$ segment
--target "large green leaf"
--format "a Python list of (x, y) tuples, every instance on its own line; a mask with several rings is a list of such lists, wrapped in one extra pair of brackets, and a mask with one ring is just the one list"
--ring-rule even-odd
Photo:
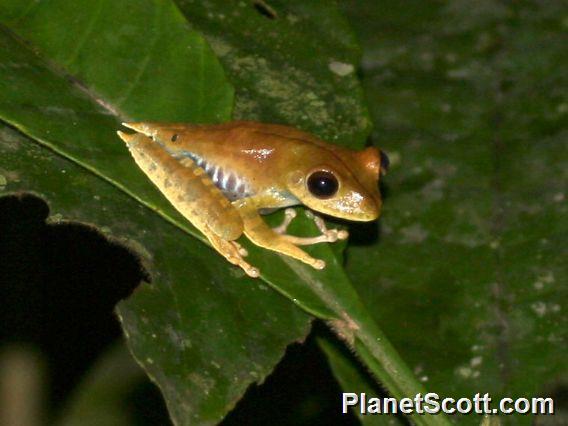
[[(0, 165), (1, 193), (32, 191), (49, 202), (53, 221), (71, 220), (98, 225), (103, 232), (132, 248), (141, 256), (153, 279), (152, 284), (144, 284), (121, 310), (124, 327), (134, 354), (162, 389), (174, 420), (184, 424), (193, 416), (203, 423), (216, 422), (238, 400), (248, 385), (269, 373), (289, 342), (304, 337), (307, 331), (308, 317), (276, 293), (267, 291), (261, 282), (247, 279), (186, 232), (192, 231), (136, 168), (115, 131), (124, 118), (158, 118), (185, 121), (210, 121), (228, 118), (232, 100), (232, 88), (225, 82), (222, 70), (202, 39), (187, 28), (187, 23), (174, 7), (164, 2), (125, 2), (99, 10), (106, 15), (97, 21), (97, 5), (84, 2), (80, 5), (62, 1), (38, 4), (19, 13), (19, 2), (1, 4), (0, 19), (11, 31), (3, 28), (0, 34), (0, 115), (34, 140), (26, 138), (2, 126)], [(157, 38), (154, 59), (144, 54), (149, 34)], [(212, 94), (200, 98), (199, 93)]]
[[(143, 119), (200, 122), (227, 119), (232, 90), (224, 81), (220, 68), (200, 38), (192, 32), (176, 9), (164, 1), (122, 2), (113, 9), (85, 2), (79, 4), (57, 1), (39, 4), (2, 3), (0, 18), (5, 27), (0, 38), (2, 51), (0, 115), (33, 139), (37, 145), (6, 130), (1, 167), (7, 179), (2, 191), (33, 190), (48, 200), (56, 217), (97, 224), (114, 236), (123, 238), (140, 253), (153, 278), (152, 284), (143, 286), (119, 311), (131, 349), (151, 377), (160, 385), (175, 422), (216, 422), (236, 402), (249, 382), (263, 378), (281, 354), (286, 343), (306, 335), (308, 318), (283, 299), (265, 289), (260, 282), (249, 279), (188, 237), (187, 232), (202, 238), (163, 199), (135, 166), (114, 132), (123, 119)], [(328, 266), (323, 274), (292, 261), (251, 248), (252, 262), (260, 267), (269, 283), (311, 312), (326, 319), (338, 316), (341, 308), (356, 298), (329, 246), (314, 248), (313, 253), (326, 259)], [(309, 222), (298, 220), (298, 229), (310, 228)], [(325, 63), (325, 74), (334, 74)]]
[[(568, 97), (566, 15), (558, 2), (532, 2), (510, 3), (487, 1), (474, 6), (467, 2), (380, 2), (369, 1), (348, 11), (364, 45), (364, 80), (376, 127), (372, 138), (390, 154), (394, 164), (387, 180), (387, 197), (381, 227), (365, 229), (379, 235), (379, 243), (362, 245), (348, 249), (348, 272), (373, 313), (429, 388), (444, 396), (462, 397), (488, 392), (494, 397), (547, 395), (567, 384), (566, 250), (566, 130)], [(527, 416), (506, 417), (511, 424), (526, 424), (534, 420)], [(459, 424), (479, 424), (481, 418), (466, 415)]]
[[(52, 155), (34, 165), (48, 170), (48, 181), (54, 173), (49, 164), (55, 158), (73, 167), (73, 179), (93, 178), (108, 190), (92, 192), (83, 186), (61, 188), (61, 194), (77, 189), (76, 207), (61, 209), (64, 217), (107, 225), (113, 235), (125, 235), (143, 256), (153, 276), (153, 285), (145, 285), (119, 310), (131, 349), (153, 379), (160, 385), (176, 423), (209, 423), (217, 421), (234, 403), (249, 382), (262, 378), (281, 353), (286, 342), (305, 336), (308, 318), (257, 282), (247, 278), (185, 234), (203, 238), (168, 205), (134, 165), (113, 132), (124, 118), (194, 122), (227, 119), (230, 91), (214, 58), (171, 3), (156, 0), (139, 3), (125, 0), (112, 8), (88, 2), (54, 2), (22, 5), (15, 1), (1, 4), (0, 20), (9, 30), (3, 31), (0, 40), (6, 65), (0, 68), (1, 89), (0, 116), (37, 142)], [(239, 88), (238, 111), (270, 121), (287, 121), (350, 146), (360, 146), (369, 126), (354, 72), (355, 52), (351, 36), (334, 6), (320, 1), (307, 6), (295, 2), (280, 6), (279, 17), (263, 32), (255, 33), (257, 55), (243, 55), (246, 47), (225, 51), (224, 60)], [(393, 395), (400, 397), (424, 391), (370, 317), (345, 274), (332, 246), (322, 245), (308, 250), (328, 263), (325, 271), (316, 271), (297, 262), (247, 245), (252, 263), (261, 269), (263, 280), (310, 313), (330, 321), (337, 333), (348, 341)], [(236, 31), (215, 27), (213, 18), (241, 13), (241, 3), (227, 9), (226, 4), (209, 2), (206, 9), (179, 2), (184, 13), (211, 37), (246, 35), (263, 25), (257, 19), (268, 19), (245, 5), (242, 18), (233, 21)], [(94, 212), (82, 201), (84, 193), (102, 198), (106, 191), (118, 193), (137, 208), (126, 214), (125, 202), (103, 203), (104, 208), (120, 209), (121, 214), (104, 216), (105, 210)], [(53, 182), (37, 182), (37, 174), (32, 186), (56, 206), (63, 196), (40, 188)], [(30, 155), (24, 164), (3, 158), (6, 174), (26, 173)], [(300, 233), (315, 230), (310, 221), (299, 219), (295, 227)], [(415, 419), (420, 424), (447, 424), (441, 416)], [(328, 46), (313, 41), (314, 27), (321, 38), (331, 37)], [(248, 58), (255, 63), (244, 70), (234, 65)], [(27, 187), (11, 178), (8, 191)], [(272, 41), (262, 46), (263, 33)], [(21, 142), (17, 149), (25, 151), (28, 144)], [(154, 224), (139, 221), (138, 214)], [(120, 232), (127, 225), (133, 228)]]

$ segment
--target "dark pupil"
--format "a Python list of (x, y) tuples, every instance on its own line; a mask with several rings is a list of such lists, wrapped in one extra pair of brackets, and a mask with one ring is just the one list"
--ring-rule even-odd
[(380, 160), (381, 170), (381, 174), (384, 174), (389, 171), (390, 161), (387, 155), (384, 151), (381, 150), (380, 153)]
[(333, 196), (337, 192), (338, 188), (338, 184), (337, 180), (334, 175), (329, 172), (323, 171), (319, 171), (310, 175), (307, 182), (309, 191), (315, 196), (319, 198), (327, 198)]

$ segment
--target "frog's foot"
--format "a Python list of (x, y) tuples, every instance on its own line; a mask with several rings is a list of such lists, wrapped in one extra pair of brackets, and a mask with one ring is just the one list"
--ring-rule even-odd
[(237, 250), (241, 257), (245, 257), (248, 256), (248, 252), (242, 245), (235, 241), (230, 242), (235, 246)]
[(312, 219), (322, 234), (315, 237), (298, 237), (290, 235), (283, 235), (284, 238), (295, 245), (310, 245), (325, 242), (335, 242), (338, 240), (344, 240), (348, 238), (348, 233), (346, 230), (328, 229), (327, 228), (323, 219), (312, 212), (307, 209), (305, 213), (308, 218)]
[(285, 216), (283, 221), (282, 224), (271, 229), (278, 234), (284, 234), (287, 230), (288, 227), (292, 221), (297, 215), (296, 211), (295, 210), (291, 208), (287, 208), (284, 212)]
[[(253, 206), (249, 208), (241, 208), (241, 213), (243, 218), (245, 235), (256, 245), (282, 254), (299, 260), (311, 266), (316, 269), (323, 269), (326, 265), (323, 260), (314, 258), (304, 251), (288, 240), (288, 236), (279, 234), (267, 225), (259, 215), (256, 208)], [(296, 213), (290, 208), (286, 213), (286, 217), (281, 227), (284, 231)]]
[(242, 268), (248, 276), (255, 278), (259, 276), (260, 274), (259, 270), (251, 265), (242, 258), (248, 255), (248, 252), (240, 244), (235, 241), (227, 241), (213, 234), (206, 235), (207, 236), (213, 247), (229, 261), (229, 262)]

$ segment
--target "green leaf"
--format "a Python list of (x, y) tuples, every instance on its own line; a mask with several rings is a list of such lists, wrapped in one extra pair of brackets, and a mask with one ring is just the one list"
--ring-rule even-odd
[[(469, 397), (487, 391), (493, 398), (547, 396), (566, 385), (567, 280), (566, 255), (566, 120), (568, 96), (566, 18), (558, 3), (521, 2), (517, 4), (488, 1), (478, 8), (467, 2), (436, 3), (387, 1), (379, 8), (370, 0), (349, 12), (364, 47), (364, 81), (376, 126), (373, 139), (390, 154), (393, 164), (387, 181), (387, 196), (380, 228), (363, 228), (380, 236), (378, 243), (353, 246), (348, 250), (348, 273), (374, 316), (428, 386), (442, 396)], [(529, 416), (514, 416), (509, 424), (527, 424), (534, 420)], [(459, 424), (480, 424), (479, 416), (463, 416)]]
[(178, 6), (192, 24), (204, 34), (219, 57), (236, 89), (235, 118), (241, 118), (289, 124), (310, 131), (326, 140), (354, 148), (361, 148), (370, 130), (370, 122), (356, 71), (360, 56), (359, 48), (347, 22), (333, 1), (323, 0), (302, 1), (298, 0), (242, 1), (230, 6), (223, 0), (206, 1), (176, 0)]
[[(184, 121), (209, 121), (229, 118), (232, 88), (224, 81), (222, 70), (200, 36), (188, 30), (186, 22), (176, 9), (163, 2), (144, 2), (140, 14), (129, 13), (141, 2), (122, 2), (113, 9), (105, 8), (107, 15), (91, 25), (93, 38), (88, 37), (72, 62), (62, 58), (72, 47), (54, 48), (55, 41), (44, 44), (47, 37), (59, 40), (87, 29), (83, 18), (98, 15), (86, 1), (79, 9), (63, 13), (71, 4), (62, 1), (57, 4), (37, 4), (23, 16), (7, 15), (8, 3), (2, 2), (1, 21), (12, 28), (0, 31), (0, 116), (34, 139), (29, 139), (3, 126), (0, 139), (0, 190), (5, 194), (31, 190), (49, 202), (52, 221), (69, 220), (98, 225), (111, 240), (121, 242), (136, 251), (153, 277), (153, 284), (144, 284), (120, 310), (131, 348), (148, 373), (161, 387), (174, 420), (185, 424), (193, 415), (202, 423), (216, 422), (233, 406), (251, 382), (261, 380), (269, 373), (289, 342), (303, 338), (307, 332), (309, 318), (286, 300), (256, 281), (244, 278), (211, 250), (185, 232), (194, 232), (164, 200), (135, 166), (115, 131), (126, 115), (137, 118), (152, 117)], [(136, 77), (147, 86), (154, 85), (155, 95), (145, 90), (147, 115), (142, 115), (139, 104), (130, 105), (126, 92), (138, 93), (138, 87), (127, 88)], [(149, 34), (169, 38), (154, 47), (162, 59), (148, 60), (140, 54)], [(184, 95), (186, 100), (164, 98), (156, 105), (161, 90)], [(219, 94), (196, 102), (196, 92)], [(112, 85), (106, 80), (110, 69), (116, 80)], [(68, 37), (79, 44), (81, 37)], [(112, 90), (125, 86), (118, 94)]]
[[(0, 19), (6, 30), (11, 31), (12, 40), (19, 43), (21, 56), (37, 53), (36, 61), (42, 61), (52, 74), (72, 79), (59, 84), (70, 84), (84, 93), (89, 102), (96, 101), (111, 116), (125, 118), (151, 117), (155, 121), (182, 121), (190, 119), (194, 122), (224, 121), (231, 117), (233, 90), (226, 81), (223, 70), (200, 35), (188, 29), (184, 17), (167, 1), (150, 0), (138, 1), (124, 0), (116, 2), (101, 0), (95, 4), (88, 1), (68, 2), (57, 0), (48, 3), (24, 2), (17, 0), (4, 0), (0, 6)], [(20, 88), (24, 92), (20, 96), (40, 96), (31, 86)], [(14, 70), (18, 63), (16, 58), (5, 63), (6, 71)], [(6, 46), (4, 55), (13, 55), (14, 46)], [(17, 76), (11, 84), (17, 84), (28, 76)], [(28, 67), (20, 68), (22, 72), (39, 72)], [(56, 117), (58, 112), (64, 117), (63, 111), (46, 111)], [(106, 165), (99, 159), (94, 159), (99, 167)], [(6, 92), (3, 97), (4, 102), (10, 101)]]
[[(168, 2), (147, 0), (143, 5), (125, 0), (115, 9), (102, 5), (59, 2), (32, 4), (22, 10), (17, 2), (6, 3), (0, 10), (0, 21), (10, 29), (1, 33), (0, 41), (6, 65), (0, 68), (0, 116), (37, 142), (42, 148), (19, 139), (16, 158), (1, 158), (7, 176), (29, 172), (27, 186), (10, 177), (7, 191), (33, 187), (67, 218), (108, 226), (111, 234), (127, 237), (131, 247), (137, 247), (154, 280), (141, 288), (119, 310), (132, 352), (162, 389), (175, 423), (215, 423), (232, 407), (248, 383), (262, 379), (281, 354), (286, 343), (305, 336), (309, 318), (257, 281), (248, 279), (187, 234), (204, 239), (161, 197), (137, 168), (114, 133), (119, 122), (127, 118), (191, 122), (227, 119), (231, 90), (224, 82), (220, 68), (202, 41)], [(282, 7), (276, 27), (267, 28), (268, 40), (276, 40), (271, 31), (282, 31), (280, 43), (265, 43), (257, 55), (244, 54), (246, 42), (222, 56), (239, 88), (238, 107), (242, 114), (256, 112), (262, 120), (286, 121), (351, 146), (360, 146), (369, 126), (352, 66), (356, 56), (351, 38), (335, 7), (319, 1), (308, 7), (297, 2)], [(340, 336), (344, 337), (394, 396), (412, 395), (424, 391), (366, 311), (330, 245), (309, 248), (310, 253), (327, 261), (327, 268), (320, 272), (290, 259), (248, 245), (251, 263), (260, 268), (264, 281), (310, 313), (327, 320)], [(258, 11), (247, 11), (242, 18), (242, 35), (261, 27)], [(305, 48), (325, 28), (332, 41), (322, 47), (313, 45), (318, 55)], [(179, 5), (195, 25), (214, 28), (213, 22), (193, 17), (185, 4)], [(316, 232), (312, 222), (300, 219), (295, 225), (298, 233)], [(416, 417), (419, 424), (447, 424), (443, 417)], [(242, 69), (235, 65), (243, 58), (253, 59), (253, 66)], [(95, 211), (88, 202), (93, 198), (108, 210)], [(205, 16), (219, 14), (223, 3), (217, 3)], [(51, 166), (57, 162), (67, 175), (67, 180)], [(87, 177), (101, 186), (95, 191), (86, 183)], [(211, 33), (229, 35), (225, 26)], [(47, 170), (48, 179), (39, 179), (39, 170)], [(30, 153), (36, 148), (43, 154), (36, 159)], [(301, 37), (294, 42), (295, 29), (301, 29)]]

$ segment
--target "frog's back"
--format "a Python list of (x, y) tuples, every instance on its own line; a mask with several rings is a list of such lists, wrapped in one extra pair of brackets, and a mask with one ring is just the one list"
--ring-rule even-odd
[(189, 158), (208, 173), (215, 184), (231, 200), (247, 197), (283, 186), (283, 182), (278, 181), (283, 178), (282, 171), (288, 170), (292, 167), (304, 166), (307, 170), (322, 160), (332, 164), (342, 164), (345, 169), (350, 170), (358, 153), (325, 142), (313, 135), (289, 126), (246, 121), (236, 121), (219, 124), (202, 125), (183, 123), (134, 123), (129, 126), (151, 137), (175, 157), (180, 159)]
[(283, 137), (285, 126), (280, 126), (274, 131), (270, 131), (274, 126), (251, 122), (233, 122), (209, 125), (199, 125), (183, 123), (147, 123), (129, 123), (128, 126), (151, 137), (174, 157), (183, 162), (190, 160), (205, 171), (214, 183), (224, 194), (231, 201), (263, 193), (269, 187), (275, 188), (275, 178), (279, 175), (275, 170), (280, 170), (288, 164), (286, 153), (290, 153), (290, 146), (307, 143), (299, 139)]
[(160, 125), (169, 127), (173, 130), (177, 129), (182, 140), (192, 143), (200, 143), (215, 144), (219, 147), (226, 144), (231, 145), (239, 144), (243, 146), (254, 147), (260, 144), (295, 145), (314, 145), (332, 152), (350, 151), (328, 143), (307, 132), (289, 126), (278, 124), (272, 124), (249, 121), (234, 121), (219, 124), (182, 124)]

